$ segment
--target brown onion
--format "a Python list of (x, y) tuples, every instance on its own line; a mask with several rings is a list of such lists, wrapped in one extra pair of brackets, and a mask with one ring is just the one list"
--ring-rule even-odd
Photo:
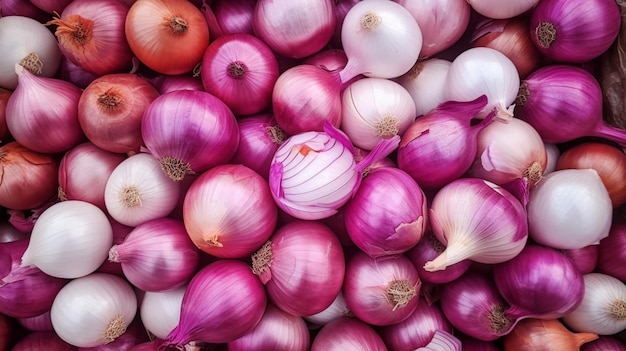
[(618, 148), (608, 144), (599, 142), (585, 142), (585, 143), (577, 145), (563, 152), (557, 162), (557, 170), (568, 169), (583, 169), (590, 168), (596, 170), (607, 190), (611, 199), (614, 208), (618, 207), (626, 202), (626, 180), (624, 176), (626, 173), (626, 155)]
[(598, 338), (598, 335), (593, 333), (574, 333), (570, 331), (557, 319), (544, 320), (531, 318), (520, 321), (512, 331), (503, 338), (505, 351), (519, 351), (568, 350), (578, 350), (584, 344)]

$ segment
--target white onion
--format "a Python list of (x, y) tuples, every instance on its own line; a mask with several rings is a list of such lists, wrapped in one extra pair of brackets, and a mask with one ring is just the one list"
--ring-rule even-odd
[(183, 297), (187, 287), (186, 285), (181, 287), (164, 291), (156, 292), (145, 292), (143, 299), (141, 303), (140, 312), (141, 319), (145, 328), (158, 338), (165, 339), (170, 332), (177, 326), (179, 321)]
[(61, 62), (61, 52), (55, 37), (43, 24), (31, 18), (20, 16), (6, 16), (0, 18), (0, 60), (0, 87), (11, 90), (15, 89), (18, 83), (17, 75), (15, 71), (15, 65), (20, 64), (36, 75), (47, 77), (53, 77)]
[(131, 286), (123, 279), (114, 275), (103, 273), (94, 273), (87, 276), (73, 280), (61, 289), (54, 301), (51, 310), (51, 319), (54, 330), (60, 338), (72, 345), (79, 347), (93, 347), (110, 343), (125, 332), (127, 327), (134, 318), (137, 308), (137, 298)]
[(108, 257), (108, 252), (113, 242), (113, 231), (109, 220), (105, 213), (96, 206), (87, 202), (76, 200), (70, 200), (54, 204), (43, 212), (34, 225), (29, 244), (22, 257), (21, 266), (36, 266), (45, 273), (54, 277), (71, 279), (87, 275), (95, 271)]
[(398, 81), (410, 94), (413, 99), (416, 109), (416, 116), (424, 115), (436, 107), (441, 103), (447, 101), (445, 94), (446, 78), (451, 65), (451, 61), (437, 58), (432, 58), (418, 63), (408, 72), (400, 77)]
[(106, 209), (113, 218), (120, 223), (128, 226), (135, 227), (150, 220), (157, 219), (169, 215), (177, 205), (181, 190), (179, 184), (168, 177), (162, 170), (159, 161), (152, 155), (145, 153), (140, 153), (126, 159), (115, 168), (108, 180), (105, 189), (105, 199)]

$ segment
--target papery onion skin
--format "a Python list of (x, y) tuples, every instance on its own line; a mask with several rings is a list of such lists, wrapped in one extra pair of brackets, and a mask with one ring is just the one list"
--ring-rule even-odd
[(19, 210), (35, 209), (53, 197), (59, 184), (53, 174), (58, 174), (59, 162), (53, 155), (35, 152), (14, 141), (0, 146), (0, 166), (3, 176), (0, 185), (0, 206), (10, 209)]
[(534, 351), (540, 349), (545, 349), (546, 345), (550, 345), (550, 348), (555, 347), (560, 350), (578, 350), (583, 344), (597, 339), (598, 335), (591, 333), (574, 333), (569, 330), (557, 319), (539, 319), (533, 318), (523, 320), (519, 322), (509, 335), (504, 336), (503, 341), (505, 351)]
[(163, 74), (175, 75), (190, 72), (199, 63), (209, 43), (209, 30), (203, 13), (189, 1), (167, 0), (137, 0), (130, 8), (126, 18), (125, 27), (126, 38), (132, 51), (140, 61), (153, 70)]
[(276, 228), (278, 208), (272, 197), (267, 181), (254, 171), (246, 166), (233, 164), (228, 164), (214, 167), (203, 173), (194, 182), (186, 193), (183, 208), (184, 223), (187, 233), (195, 245), (203, 251), (215, 257), (228, 258), (239, 258), (250, 255), (261, 247), (270, 237)]
[(97, 146), (108, 151), (118, 153), (136, 153), (140, 151), (140, 147), (144, 144), (141, 132), (141, 122), (145, 111), (149, 106), (159, 95), (158, 91), (146, 80), (134, 74), (126, 73), (109, 74), (98, 77), (88, 85), (82, 93), (78, 105), (78, 118), (82, 129), (89, 140)]
[(299, 316), (306, 316), (318, 313), (330, 306), (341, 289), (345, 274), (344, 254), (340, 242), (330, 228), (323, 224), (313, 221), (297, 220), (286, 224), (277, 229), (268, 242), (252, 256), (252, 263), (253, 271), (265, 285), (269, 297), (278, 307), (287, 312)]
[(626, 202), (626, 182), (621, 175), (626, 174), (626, 156), (622, 150), (606, 143), (598, 142), (586, 142), (572, 147), (564, 151), (560, 156), (557, 163), (557, 170), (568, 169), (585, 169), (590, 168), (596, 170), (607, 190), (611, 199), (614, 208), (619, 207)]
[[(200, 340), (210, 343), (226, 343), (241, 337), (254, 328), (261, 320), (267, 304), (267, 299), (263, 286), (247, 265), (240, 261), (228, 259), (222, 259), (205, 266), (194, 277), (189, 284), (183, 298), (179, 323), (168, 336), (162, 346), (182, 346), (192, 341)], [(198, 306), (206, 307), (199, 310)]]
[[(349, 236), (356, 246), (373, 258), (382, 258), (401, 254), (409, 250), (417, 244), (423, 236), (428, 222), (427, 215), (427, 201), (424, 193), (418, 184), (405, 172), (397, 168), (383, 167), (371, 170), (361, 183), (358, 189), (352, 198), (346, 205), (344, 218)], [(395, 208), (394, 212), (385, 211), (388, 208)]]
[(279, 76), (279, 69), (277, 60), (269, 47), (262, 41), (253, 35), (244, 33), (226, 34), (212, 42), (204, 53), (200, 73), (205, 91), (214, 95), (223, 101), (235, 115), (251, 115), (263, 111), (271, 104), (273, 87)]
[(333, 321), (322, 328), (315, 337), (311, 346), (311, 351), (333, 351), (356, 350), (386, 351), (387, 348), (379, 334), (369, 325), (357, 319), (349, 317), (343, 317)]
[(598, 257), (596, 269), (597, 272), (607, 274), (623, 281), (626, 281), (626, 220), (619, 218), (615, 218), (612, 223), (608, 236), (600, 241), (600, 244), (596, 246), (598, 251), (597, 255)]

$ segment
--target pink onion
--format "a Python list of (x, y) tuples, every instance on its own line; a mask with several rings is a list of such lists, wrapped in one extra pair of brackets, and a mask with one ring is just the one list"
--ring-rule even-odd
[(435, 259), (425, 264), (424, 269), (428, 271), (435, 271), (444, 269), (449, 265), (468, 259), (476, 262), (492, 264), (508, 261), (519, 254), (525, 246), (528, 236), (528, 228), (525, 209), (519, 201), (510, 193), (497, 185), (481, 179), (471, 178), (462, 178), (454, 181), (446, 185), (437, 193), (432, 201), (430, 213), (430, 222), (433, 231), (438, 240), (446, 246), (446, 250)]
[(306, 324), (303, 319), (285, 312), (275, 306), (270, 304), (267, 308), (260, 322), (248, 333), (242, 337), (228, 343), (228, 351), (247, 351), (282, 350), (305, 351), (309, 350), (310, 340), (310, 335)]
[(229, 162), (236, 164), (241, 164), (255, 171), (265, 179), (269, 179), (269, 172), (272, 159), (277, 149), (284, 141), (288, 137), (285, 133), (279, 126), (271, 113), (262, 113), (262, 114), (240, 118), (237, 120), (239, 128), (240, 138), (239, 144), (234, 156)]
[(505, 316), (516, 320), (522, 318), (556, 319), (562, 317), (576, 308), (582, 300), (584, 289), (582, 274), (565, 255), (552, 248), (531, 245), (526, 247), (514, 258), (506, 262), (494, 266), (494, 281), (502, 297), (507, 301), (510, 306), (505, 312)]
[(579, 349), (582, 351), (603, 351), (607, 350), (616, 351), (626, 351), (626, 345), (621, 341), (615, 337), (609, 336), (599, 336), (598, 339), (585, 344)]
[(626, 280), (626, 221), (619, 219), (614, 219), (607, 237), (601, 240), (599, 245), (594, 245), (597, 249), (597, 264), (596, 271), (602, 273), (610, 275), (625, 282)]
[(213, 94), (225, 103), (235, 115), (249, 115), (258, 113), (264, 110), (271, 104), (272, 92), (279, 75), (278, 63), (271, 49), (262, 41), (253, 35), (245, 33), (235, 33), (221, 36), (212, 42), (205, 51), (200, 71), (202, 82), (206, 92)]
[(571, 261), (576, 268), (583, 274), (590, 273), (594, 271), (598, 263), (599, 255), (599, 245), (589, 245), (579, 249), (567, 249), (561, 250)]
[(333, 232), (326, 226), (318, 222), (297, 220), (284, 225), (276, 230), (268, 242), (252, 255), (252, 269), (265, 285), (269, 298), (281, 309), (296, 316), (306, 316), (318, 313), (330, 306), (341, 289), (345, 271), (343, 250), (339, 241)]
[(339, 49), (325, 49), (327, 50), (322, 50), (304, 60), (302, 64), (307, 64), (317, 66), (323, 69), (330, 71), (339, 70), (345, 67), (347, 63), (347, 57), (344, 51)]
[(530, 27), (531, 37), (541, 53), (556, 61), (567, 63), (581, 63), (590, 61), (608, 50), (615, 40), (620, 30), (620, 9), (614, 0), (574, 0), (570, 1), (548, 0), (541, 0), (533, 10), (530, 19)]
[(81, 68), (76, 65), (72, 62), (66, 57), (62, 56), (59, 68), (55, 76), (60, 79), (71, 83), (77, 86), (82, 89), (84, 89), (94, 80), (98, 78), (98, 76), (85, 71)]
[(113, 245), (109, 252), (109, 261), (120, 262), (125, 276), (133, 285), (144, 291), (159, 291), (172, 289), (187, 283), (195, 273), (199, 258), (199, 253), (187, 235), (183, 222), (167, 218), (160, 218), (143, 223), (134, 228), (121, 244)]
[(36, 6), (30, 1), (16, 0), (3, 0), (2, 6), (0, 9), (0, 17), (16, 16), (20, 16), (32, 19), (42, 23), (46, 21), (50, 18), (50, 15)]
[(459, 40), (468, 26), (470, 18), (470, 10), (469, 1), (463, 0), (432, 0), (422, 1), (400, 0), (393, 0), (405, 7), (413, 16), (421, 29), (422, 35), (422, 46), (420, 54), (421, 57), (431, 57), (446, 49)]
[(441, 254), (446, 248), (436, 237), (432, 232), (427, 232), (421, 240), (410, 250), (405, 254), (413, 263), (417, 269), (421, 280), (426, 283), (439, 284), (448, 283), (458, 278), (466, 272), (470, 267), (472, 261), (468, 260), (463, 260), (454, 264), (447, 266), (445, 270), (431, 272), (424, 269), (425, 263), (431, 261)]
[(206, 92), (186, 90), (168, 92), (154, 100), (145, 112), (141, 125), (142, 134), (147, 150), (158, 159), (165, 174), (174, 180), (182, 180), (187, 174), (203, 172), (209, 168), (226, 162), (231, 159), (237, 148), (239, 141), (239, 134), (237, 122), (234, 115), (223, 102), (216, 97)]
[(37, 351), (41, 350), (56, 351), (77, 351), (78, 349), (74, 346), (67, 343), (61, 339), (58, 335), (51, 331), (44, 331), (40, 332), (35, 332), (27, 335), (15, 344), (11, 349), (13, 351)]
[(552, 64), (538, 69), (532, 73), (521, 83), (516, 103), (516, 116), (530, 124), (539, 134), (545, 142), (554, 143), (561, 143), (587, 136), (594, 136), (604, 138), (626, 146), (626, 131), (608, 125), (602, 118), (602, 90), (595, 77), (581, 68), (571, 65)]
[(291, 68), (282, 73), (275, 83), (272, 95), (272, 109), (278, 125), (290, 135), (312, 131), (323, 131), (325, 122), (329, 122), (337, 128), (341, 122), (341, 85), (337, 72), (328, 71), (316, 66), (303, 64)]
[(477, 139), (479, 132), (489, 125), (493, 119), (493, 113), (479, 123), (472, 125), (471, 121), (476, 115), (487, 103), (487, 99), (484, 95), (470, 102), (446, 102), (415, 120), (409, 127), (402, 137), (397, 157), (398, 167), (409, 174), (420, 186), (430, 189), (437, 189), (465, 174), (470, 167), (476, 155)]
[(196, 179), (186, 193), (183, 208), (184, 225), (188, 235), (196, 246), (205, 252), (213, 256), (223, 258), (240, 258), (251, 254), (262, 246), (274, 232), (277, 221), (277, 207), (271, 195), (269, 186), (266, 180), (248, 167), (242, 165), (229, 164), (216, 166), (205, 172)]
[(72, 0), (30, 0), (32, 3), (44, 11), (51, 13), (61, 13), (64, 9)]
[(42, 314), (32, 317), (18, 318), (17, 321), (21, 326), (31, 331), (53, 331), (53, 328), (51, 320), (50, 311), (48, 310)]
[(392, 325), (403, 321), (410, 317), (415, 310), (418, 304), (421, 283), (416, 269), (411, 262), (403, 255), (382, 260), (373, 259), (362, 252), (357, 252), (347, 261), (346, 274), (343, 290), (346, 301), (350, 309), (355, 316), (366, 323), (378, 326)]
[[(426, 197), (418, 184), (405, 172), (397, 168), (387, 167), (372, 169), (364, 179), (351, 200), (347, 203), (344, 218), (348, 234), (353, 243), (372, 258), (382, 258), (402, 254), (415, 246), (423, 236), (428, 222)], [(394, 208), (396, 211), (387, 211), (386, 208)]]
[(0, 263), (0, 313), (8, 316), (20, 318), (33, 317), (37, 316), (49, 311), (56, 295), (68, 280), (53, 277), (46, 274), (36, 267), (21, 267), (19, 262), (29, 243), (28, 239), (23, 239), (18, 241), (0, 244), (0, 253), (2, 253)]
[(150, 80), (160, 94), (164, 94), (172, 91), (181, 90), (191, 90), (204, 91), (204, 86), (203, 86), (201, 78), (190, 75), (160, 75)]
[(253, 13), (253, 27), (255, 34), (279, 55), (287, 57), (302, 58), (315, 53), (320, 50), (329, 42), (334, 30), (336, 20), (335, 16), (334, 1), (328, 0), (306, 0), (295, 2), (288, 0), (258, 0)]
[(348, 317), (342, 317), (331, 322), (323, 327), (315, 337), (311, 346), (311, 351), (333, 351), (356, 350), (386, 351), (387, 348), (379, 334), (369, 325), (357, 319)]
[(192, 279), (184, 295), (181, 309), (180, 322), (164, 341), (163, 346), (174, 346), (181, 347), (193, 341), (202, 341), (210, 343), (227, 343), (243, 336), (254, 328), (261, 320), (267, 305), (267, 299), (263, 286), (247, 265), (239, 261), (227, 259), (223, 259), (210, 264), (199, 271)]
[(503, 3), (497, 0), (468, 0), (468, 2), (475, 11), (484, 16), (495, 19), (505, 19), (515, 17), (522, 14), (531, 9), (540, 1), (538, 0), (513, 0)]
[(451, 333), (453, 328), (444, 315), (438, 303), (429, 304), (423, 297), (420, 297), (417, 307), (412, 315), (402, 322), (392, 325), (383, 327), (380, 333), (389, 349), (400, 351), (412, 351), (418, 348), (428, 345), (437, 330), (445, 331)]
[(256, 0), (215, 0), (210, 3), (210, 7), (214, 15), (217, 24), (220, 30), (223, 34), (236, 33), (243, 33), (254, 34), (253, 25), (253, 16), (256, 3)]
[(104, 198), (105, 189), (108, 179), (115, 168), (125, 159), (124, 155), (110, 152), (102, 149), (90, 142), (86, 142), (78, 145), (66, 152), (61, 160), (59, 171), (59, 192), (58, 196), (60, 200), (82, 200), (93, 204), (104, 210), (106, 208)]
[(78, 144), (85, 137), (80, 127), (78, 117), (78, 102), (81, 95), (81, 89), (72, 84), (58, 79), (36, 76), (22, 66), (16, 65), (15, 69), (18, 76), (18, 85), (7, 102), (6, 111), (6, 120), (9, 131), (17, 142), (34, 151), (46, 153), (53, 153), (65, 151)]

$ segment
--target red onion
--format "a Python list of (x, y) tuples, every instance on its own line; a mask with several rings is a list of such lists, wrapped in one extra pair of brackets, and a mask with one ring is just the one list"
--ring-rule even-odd
[[(341, 34), (344, 21), (348, 11), (357, 3), (362, 0), (335, 0), (335, 16), (336, 22), (334, 31), (328, 46), (338, 49), (342, 49), (343, 45), (341, 39)], [(347, 57), (346, 62), (347, 64)]]
[(470, 10), (469, 1), (461, 0), (432, 0), (422, 1), (400, 0), (393, 0), (403, 6), (410, 12), (417, 22), (421, 30), (423, 39), (420, 57), (431, 57), (446, 49), (451, 46), (459, 40), (465, 31), (469, 23), (470, 17)]
[(88, 72), (98, 76), (113, 73), (128, 71), (132, 65), (131, 60), (133, 56), (125, 36), (125, 22), (129, 7), (119, 1), (97, 0), (73, 0), (61, 11), (56, 11), (62, 15), (47, 23), (57, 26), (55, 33), (62, 53), (76, 65)]
[(437, 58), (418, 60), (412, 69), (397, 79), (397, 82), (403, 86), (411, 95), (416, 107), (416, 116), (421, 116), (426, 114), (435, 108), (441, 103), (446, 102), (445, 89), (446, 79), (451, 63), (450, 61)]
[(465, 351), (498, 351), (502, 350), (498, 347), (497, 341), (486, 341), (480, 340), (464, 335), (460, 335), (460, 340), (462, 341), (463, 349)]
[(450, 265), (444, 270), (429, 272), (424, 269), (424, 265), (428, 262), (434, 259), (442, 253), (446, 248), (436, 237), (432, 232), (427, 232), (417, 245), (407, 252), (406, 255), (413, 263), (417, 269), (421, 280), (426, 283), (438, 284), (442, 284), (450, 282), (456, 279), (466, 272), (470, 267), (472, 261), (468, 260), (463, 260), (457, 263)]
[(575, 267), (583, 274), (589, 273), (593, 272), (596, 268), (598, 262), (599, 256), (599, 245), (589, 245), (579, 249), (569, 249), (561, 250), (572, 262)]
[(600, 245), (596, 246), (598, 248), (597, 257), (598, 257), (596, 271), (602, 273), (610, 275), (625, 282), (626, 280), (626, 221), (614, 218), (608, 236), (600, 241)]
[(274, 232), (277, 221), (277, 207), (272, 197), (267, 181), (254, 171), (242, 165), (227, 164), (216, 166), (205, 172), (194, 182), (186, 193), (183, 208), (184, 225), (189, 236), (195, 245), (203, 251), (213, 256), (223, 258), (240, 258), (251, 254), (262, 246)]
[(345, 67), (347, 63), (347, 57), (344, 51), (339, 49), (325, 49), (327, 50), (322, 50), (304, 60), (303, 64), (313, 65), (329, 71), (339, 70)]
[(46, 21), (50, 18), (50, 15), (36, 6), (30, 1), (16, 0), (3, 0), (2, 5), (0, 9), (0, 17), (16, 16), (20, 16), (30, 18), (42, 23)]
[(112, 246), (109, 252), (109, 261), (120, 262), (125, 276), (134, 286), (145, 291), (159, 291), (172, 289), (187, 283), (196, 271), (200, 255), (188, 236), (183, 223), (177, 220), (166, 218), (161, 218), (142, 223), (130, 232), (123, 243)]
[(129, 351), (160, 351), (160, 348), (163, 342), (163, 340), (158, 338), (151, 341), (138, 344), (132, 347)]
[[(405, 172), (397, 168), (382, 167), (371, 170), (363, 180), (353, 197), (346, 206), (344, 219), (349, 236), (353, 243), (372, 258), (382, 258), (401, 254), (409, 250), (417, 244), (424, 234), (427, 224), (427, 208), (426, 197), (418, 184)], [(393, 208), (397, 211), (387, 211), (386, 208)]]
[(254, 34), (253, 25), (253, 18), (254, 10), (257, 0), (215, 0), (210, 3), (210, 7), (214, 15), (217, 24), (223, 34), (236, 33), (243, 33)]
[(322, 326), (336, 319), (347, 316), (352, 317), (352, 313), (347, 306), (345, 299), (341, 290), (332, 303), (332, 304), (322, 311), (316, 314), (304, 317), (305, 320), (311, 323), (315, 326)]
[(141, 122), (144, 113), (149, 106), (159, 95), (158, 91), (146, 80), (134, 74), (125, 73), (100, 76), (87, 86), (81, 96), (78, 105), (78, 118), (82, 129), (89, 140), (99, 147), (110, 152), (121, 153), (138, 152), (143, 144), (141, 132)]
[(270, 105), (274, 85), (279, 76), (279, 70), (277, 61), (271, 49), (262, 41), (253, 35), (245, 33), (235, 33), (221, 36), (210, 44), (204, 54), (200, 72), (205, 90), (222, 100), (231, 110), (236, 115), (249, 115), (258, 113), (266, 109)]
[(260, 322), (248, 333), (242, 337), (228, 343), (228, 351), (247, 351), (282, 350), (305, 351), (309, 350), (310, 340), (310, 336), (309, 331), (303, 319), (285, 312), (275, 306), (270, 304), (267, 308)]
[(341, 289), (345, 271), (343, 250), (339, 241), (333, 232), (326, 226), (318, 222), (297, 220), (284, 225), (275, 232), (267, 243), (252, 256), (252, 265), (253, 271), (265, 285), (269, 297), (278, 307), (287, 312), (299, 316), (306, 316), (318, 313), (330, 306)]
[(507, 301), (510, 306), (505, 312), (505, 316), (515, 320), (528, 317), (544, 319), (554, 319), (562, 317), (577, 307), (582, 300), (584, 289), (582, 274), (565, 255), (552, 248), (537, 246), (527, 246), (514, 258), (506, 262), (494, 266), (494, 281), (502, 297)]
[(361, 320), (372, 325), (382, 326), (395, 324), (407, 319), (415, 310), (418, 304), (421, 283), (416, 269), (411, 262), (403, 255), (382, 260), (373, 259), (362, 252), (357, 252), (347, 261), (346, 276), (344, 283), (343, 291), (347, 304), (354, 315)]
[(477, 136), (478, 146), (476, 154), (476, 160), (468, 172), (470, 176), (487, 180), (499, 185), (503, 185), (521, 178), (527, 178), (531, 187), (542, 179), (547, 162), (547, 157), (543, 141), (535, 129), (530, 124), (515, 118), (508, 121), (497, 121), (490, 124), (480, 131)]
[(203, 86), (201, 78), (189, 75), (159, 75), (158, 77), (151, 79), (152, 84), (154, 85), (160, 94), (164, 94), (172, 91), (181, 90), (191, 90), (204, 91), (204, 86)]
[(620, 9), (614, 0), (574, 0), (570, 1), (548, 0), (541, 0), (532, 11), (530, 21), (531, 37), (541, 53), (556, 61), (570, 63), (581, 63), (590, 61), (608, 50), (615, 40), (620, 30)]
[(234, 115), (223, 102), (216, 97), (206, 92), (186, 90), (180, 90), (164, 94), (155, 99), (145, 112), (141, 124), (142, 134), (147, 150), (160, 161), (163, 170), (171, 179), (180, 181), (188, 174), (202, 172), (213, 166), (225, 163), (233, 157), (239, 142), (239, 134), (237, 122)]
[(342, 317), (331, 322), (324, 326), (315, 337), (311, 346), (311, 351), (333, 351), (356, 350), (387, 351), (387, 348), (379, 334), (369, 325), (357, 319), (348, 317)]
[(0, 349), (7, 350), (14, 341), (19, 336), (15, 335), (15, 329), (14, 324), (12, 319), (0, 313)]
[(508, 309), (507, 303), (500, 295), (490, 274), (484, 274), (474, 271), (470, 271), (443, 287), (440, 303), (445, 316), (452, 325), (460, 331), (474, 338), (485, 341), (491, 341), (509, 333), (517, 321), (506, 316), (504, 312)]
[(85, 142), (74, 147), (65, 153), (60, 163), (58, 179), (59, 179), (59, 191), (58, 196), (60, 200), (82, 200), (93, 204), (104, 210), (106, 208), (104, 198), (104, 194), (107, 181), (114, 169), (125, 159), (124, 155), (112, 153), (104, 150), (96, 146), (90, 142)]
[(84, 137), (78, 121), (78, 102), (81, 95), (81, 89), (72, 84), (58, 79), (36, 76), (22, 66), (16, 64), (16, 72), (18, 76), (18, 85), (7, 102), (6, 111), (6, 120), (9, 131), (16, 141), (34, 151), (45, 153), (53, 153), (65, 151), (79, 143)]
[(56, 334), (50, 331), (45, 331), (41, 332), (35, 332), (27, 335), (15, 344), (11, 349), (13, 351), (38, 351), (42, 350), (55, 351), (77, 351), (78, 349), (74, 346), (69, 344), (64, 341)]
[(417, 307), (413, 314), (405, 320), (394, 325), (386, 326), (381, 329), (381, 335), (389, 349), (397, 351), (412, 351), (420, 347), (428, 345), (437, 330), (445, 331), (451, 333), (453, 328), (444, 315), (438, 303), (430, 304), (425, 301), (423, 297), (420, 297)]
[(623, 342), (616, 338), (611, 336), (600, 336), (597, 340), (592, 341), (585, 344), (579, 349), (582, 351), (609, 351), (607, 350), (616, 351), (626, 351), (626, 346)]
[(609, 234), (613, 211), (609, 195), (596, 171), (591, 169), (569, 169), (555, 171), (545, 176), (530, 193), (530, 198), (527, 206), (529, 230), (530, 237), (537, 243), (559, 249), (576, 249), (597, 243)]
[(29, 0), (35, 5), (44, 11), (51, 13), (61, 13), (64, 9), (73, 0)]
[(515, 17), (520, 15), (533, 8), (540, 0), (513, 0), (503, 3), (497, 0), (468, 0), (469, 3), (475, 11), (486, 17), (497, 19), (505, 19)]
[(398, 167), (409, 174), (421, 187), (437, 189), (465, 174), (474, 160), (476, 154), (477, 136), (481, 130), (488, 126), (493, 119), (493, 114), (472, 126), (471, 121), (476, 115), (487, 103), (487, 99), (484, 95), (470, 102), (446, 102), (415, 120), (409, 127), (402, 137), (397, 157)]
[(341, 85), (337, 71), (329, 71), (316, 66), (303, 64), (291, 68), (281, 74), (275, 83), (272, 96), (272, 109), (278, 125), (290, 135), (312, 131), (323, 131), (325, 122), (330, 122), (333, 126), (338, 127), (341, 121)]
[(239, 261), (227, 259), (222, 259), (210, 264), (198, 272), (191, 281), (184, 295), (182, 304), (179, 324), (168, 336), (163, 346), (174, 346), (181, 347), (193, 341), (202, 341), (212, 343), (227, 343), (243, 336), (254, 328), (262, 318), (267, 304), (267, 299), (263, 286), (247, 265)]
[(18, 210), (7, 210), (7, 213), (9, 216), (8, 222), (20, 232), (27, 235), (27, 236), (31, 234), (35, 224), (43, 212), (50, 207), (56, 203), (59, 202), (56, 196), (52, 197), (42, 205), (36, 208), (24, 211)]
[(67, 81), (77, 86), (82, 89), (84, 89), (94, 80), (98, 78), (98, 76), (91, 73), (87, 72), (81, 68), (76, 65), (65, 56), (62, 56), (60, 65), (58, 70), (56, 74), (56, 77), (62, 80)]
[(53, 277), (46, 274), (36, 267), (20, 267), (21, 257), (26, 250), (30, 240), (24, 239), (18, 241), (0, 244), (0, 253), (2, 253), (0, 263), (0, 276), (2, 276), (0, 283), (0, 313), (17, 318), (34, 317), (46, 312), (51, 308), (54, 298), (61, 288), (66, 284), (67, 280)]
[(15, 226), (9, 222), (0, 222), (0, 243), (5, 243), (17, 241), (23, 239), (28, 239), (30, 231), (22, 231)]
[(285, 57), (302, 58), (315, 53), (323, 48), (329, 41), (335, 28), (336, 23), (334, 1), (330, 0), (307, 0), (296, 2), (288, 0), (257, 0), (253, 15), (253, 28), (256, 35), (278, 54)]
[(464, 178), (453, 181), (445, 186), (437, 193), (432, 201), (429, 218), (432, 229), (438, 240), (446, 246), (446, 250), (435, 259), (426, 263), (423, 268), (428, 271), (435, 271), (444, 269), (449, 265), (468, 259), (481, 263), (493, 264), (508, 261), (521, 252), (525, 245), (528, 237), (528, 228), (525, 209), (522, 205), (512, 194), (496, 185), (485, 180), (474, 178)]
[(401, 5), (392, 1), (362, 1), (353, 5), (346, 14), (342, 27), (341, 37), (344, 50), (348, 58), (348, 63), (340, 72), (341, 82), (346, 83), (358, 75), (363, 74), (368, 77), (387, 78), (393, 78), (401, 76), (411, 69), (418, 59), (422, 45), (422, 33), (418, 24), (415, 19), (407, 9)]
[(601, 137), (621, 144), (626, 146), (626, 132), (609, 125), (602, 119), (602, 92), (599, 83), (589, 72), (575, 66), (554, 64), (540, 68), (529, 75), (521, 84), (516, 102), (516, 116), (533, 126), (545, 142), (554, 143), (561, 143), (587, 136)]
[(240, 118), (237, 120), (239, 128), (240, 139), (238, 147), (233, 157), (229, 162), (236, 164), (241, 164), (255, 171), (265, 179), (269, 179), (269, 172), (272, 159), (277, 149), (284, 141), (288, 137), (285, 133), (279, 126), (271, 113), (262, 113), (262, 114)]
[(25, 328), (31, 331), (53, 331), (53, 329), (50, 312), (49, 310), (42, 314), (35, 316), (31, 317), (19, 318), (17, 320), (20, 325)]

